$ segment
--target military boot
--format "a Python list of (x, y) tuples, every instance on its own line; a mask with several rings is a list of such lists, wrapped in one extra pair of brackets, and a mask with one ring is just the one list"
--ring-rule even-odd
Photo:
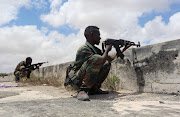
[(83, 101), (90, 101), (89, 97), (87, 93), (88, 92), (88, 88), (80, 88), (80, 89), (77, 95), (77, 99)]
[(15, 82), (18, 83), (20, 80), (20, 78), (16, 76), (15, 78)]
[(99, 88), (94, 88), (94, 87), (90, 89), (88, 93), (90, 95), (103, 94), (109, 94), (109, 91), (104, 91)]

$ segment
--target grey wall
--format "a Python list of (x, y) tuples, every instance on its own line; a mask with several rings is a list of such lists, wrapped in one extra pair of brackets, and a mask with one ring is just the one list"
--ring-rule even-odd
[[(112, 65), (110, 73), (111, 75), (115, 75), (120, 78), (120, 83), (119, 87), (122, 89), (135, 90), (133, 91), (144, 92), (166, 93), (176, 93), (180, 94), (180, 55), (180, 40), (173, 40), (175, 41), (170, 41), (168, 42), (151, 45), (138, 48), (133, 48), (126, 51), (124, 60), (118, 59), (112, 63)], [(63, 79), (65, 78), (65, 71), (67, 67), (71, 62), (67, 63), (46, 67), (39, 70), (34, 71), (34, 74), (41, 77), (51, 77), (51, 76)]]
[(180, 66), (180, 45), (180, 40), (176, 40), (168, 42), (167, 42), (154, 45), (151, 45), (136, 49), (132, 50), (132, 62), (134, 69), (136, 73), (138, 88), (141, 92), (141, 90), (145, 92), (170, 93), (174, 92), (175, 93), (180, 93)]

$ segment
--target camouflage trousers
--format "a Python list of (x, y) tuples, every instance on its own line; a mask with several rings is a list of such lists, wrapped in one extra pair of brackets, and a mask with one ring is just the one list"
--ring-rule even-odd
[(32, 72), (28, 71), (15, 71), (14, 74), (15, 76), (21, 78), (25, 77), (29, 78), (30, 77), (30, 73)]
[(111, 65), (112, 64), (107, 61), (103, 64), (103, 61), (102, 56), (98, 55), (94, 54), (96, 55), (94, 55), (85, 62), (83, 64), (79, 71), (77, 73), (77, 77), (80, 82), (81, 83), (78, 83), (79, 86), (77, 87), (81, 87), (94, 88), (100, 88), (102, 83), (103, 83), (107, 76), (110, 70)]

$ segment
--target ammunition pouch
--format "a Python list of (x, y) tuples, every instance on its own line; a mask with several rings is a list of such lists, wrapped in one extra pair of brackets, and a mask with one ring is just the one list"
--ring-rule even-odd
[(70, 85), (73, 86), (78, 84), (79, 82), (79, 81), (76, 74), (77, 70), (76, 72), (76, 67), (74, 64), (73, 67), (70, 63), (70, 67), (69, 65), (66, 71), (66, 78), (64, 84), (64, 86)]

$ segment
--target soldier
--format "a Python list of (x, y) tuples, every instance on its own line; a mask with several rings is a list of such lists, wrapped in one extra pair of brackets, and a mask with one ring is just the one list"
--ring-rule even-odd
[[(95, 26), (87, 26), (85, 30), (84, 35), (86, 39), (86, 43), (78, 49), (77, 54), (76, 52), (76, 57), (74, 65), (70, 65), (67, 69), (66, 74), (66, 79), (64, 85), (64, 86), (68, 86), (66, 85), (70, 84), (73, 86), (78, 87), (78, 90), (77, 99), (83, 101), (88, 101), (90, 100), (88, 95), (101, 94), (107, 94), (110, 92), (101, 90), (101, 85), (107, 77), (108, 74), (110, 69), (112, 60), (114, 60), (116, 56), (116, 52), (115, 54), (110, 56), (108, 54), (110, 50), (111, 52), (112, 45), (107, 45), (104, 53), (102, 53), (100, 49), (95, 46), (95, 45), (99, 45), (101, 37), (100, 36), (99, 28)], [(123, 48), (122, 52), (123, 52), (131, 46), (129, 45), (125, 48)]]
[(32, 59), (31, 57), (27, 57), (26, 60), (27, 61), (21, 61), (17, 66), (14, 72), (15, 78), (15, 82), (19, 82), (20, 78), (27, 77), (28, 80), (30, 77), (31, 71), (35, 69), (34, 68), (32, 65), (31, 67)]
[(79, 88), (77, 96), (77, 99), (83, 101), (89, 101), (89, 96), (87, 95), (102, 94), (106, 94), (110, 93), (108, 91), (104, 91), (100, 89), (101, 85), (106, 78), (109, 72), (111, 64), (111, 62), (116, 56), (116, 54), (109, 56), (108, 54), (112, 47), (112, 45), (107, 45), (106, 48), (105, 52), (103, 54), (99, 48), (95, 47), (95, 45), (99, 45), (101, 37), (100, 36), (99, 28), (95, 26), (88, 26), (85, 30), (84, 35), (86, 38), (86, 43), (78, 49), (76, 56), (75, 69), (79, 70), (76, 72), (77, 78), (79, 82), (77, 84), (78, 88)]

